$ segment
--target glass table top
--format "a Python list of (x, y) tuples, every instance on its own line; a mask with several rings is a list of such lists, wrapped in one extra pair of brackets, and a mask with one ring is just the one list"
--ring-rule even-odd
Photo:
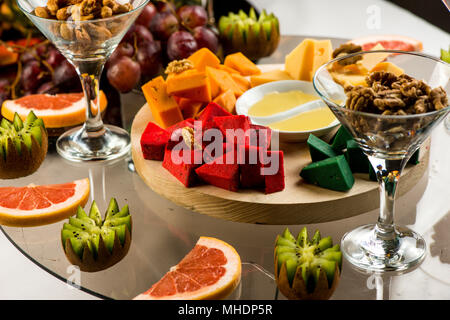
[[(39, 227), (26, 228), (2, 227), (3, 232), (14, 245), (32, 261), (56, 277), (100, 298), (113, 299), (130, 299), (145, 291), (191, 250), (201, 235), (215, 237), (232, 244), (240, 255), (243, 263), (242, 282), (230, 299), (286, 299), (277, 292), (273, 274), (273, 253), (275, 236), (282, 232), (286, 226), (239, 223), (221, 220), (200, 214), (178, 206), (156, 194), (145, 184), (135, 171), (130, 157), (112, 163), (80, 164), (66, 162), (52, 148), (38, 171), (28, 177), (12, 180), (0, 180), (0, 186), (23, 186), (30, 183), (39, 184), (63, 183), (89, 177), (91, 184), (91, 193), (86, 209), (95, 198), (101, 212), (105, 211), (111, 197), (115, 197), (121, 207), (128, 203), (133, 220), (132, 242), (128, 254), (117, 264), (105, 270), (93, 273), (79, 272), (74, 269), (66, 258), (61, 244), (60, 233), (64, 221)], [(428, 249), (427, 256), (423, 263), (414, 270), (405, 274), (369, 274), (355, 270), (344, 260), (342, 277), (332, 299), (450, 299), (450, 207), (449, 196), (450, 166), (449, 133), (441, 123), (432, 135), (428, 170), (414, 188), (397, 200), (396, 220), (399, 224), (408, 225), (425, 237)], [(338, 243), (344, 234), (358, 226), (375, 221), (378, 214), (377, 209), (354, 217), (326, 223), (307, 225), (309, 232), (319, 229), (323, 235), (331, 235), (334, 243)], [(134, 115), (146, 101), (138, 91), (120, 96), (121, 124), (129, 130)], [(260, 63), (283, 63), (285, 55), (301, 41), (303, 37), (286, 36), (281, 39), (279, 48), (273, 56), (261, 60)], [(304, 225), (289, 225), (291, 232), (296, 234)], [(341, 44), (344, 39), (333, 39), (333, 46)]]

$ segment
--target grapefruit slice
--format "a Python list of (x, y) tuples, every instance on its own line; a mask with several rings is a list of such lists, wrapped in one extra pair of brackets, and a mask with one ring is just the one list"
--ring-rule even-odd
[[(68, 93), (66, 94), (58, 94), (54, 95), (44, 94), (37, 94), (25, 96), (15, 100), (7, 100), (3, 102), (1, 113), (6, 118), (11, 121), (14, 117), (16, 111), (23, 120), (32, 109), (36, 116), (43, 119), (46, 128), (57, 128), (74, 126), (83, 123), (86, 119), (86, 102), (82, 93)], [(100, 90), (100, 112), (104, 111), (107, 105), (107, 100), (104, 93)]]
[(194, 248), (175, 266), (171, 268), (163, 277), (148, 290), (134, 298), (136, 300), (209, 300), (224, 299), (231, 294), (238, 285), (241, 277), (241, 263), (240, 256), (232, 246), (218, 239), (207, 237), (200, 237)]
[(88, 200), (90, 188), (89, 178), (63, 184), (45, 185), (36, 186), (32, 184), (25, 187), (0, 187), (0, 225), (20, 227), (27, 227), (36, 226), (53, 223), (67, 218), (75, 213), (79, 205), (84, 206)]
[(423, 47), (422, 42), (418, 40), (406, 36), (396, 35), (369, 35), (371, 36), (362, 37), (351, 40), (350, 42), (361, 46), (363, 51), (368, 51), (372, 49), (375, 45), (380, 44), (387, 50), (415, 51), (422, 51)]

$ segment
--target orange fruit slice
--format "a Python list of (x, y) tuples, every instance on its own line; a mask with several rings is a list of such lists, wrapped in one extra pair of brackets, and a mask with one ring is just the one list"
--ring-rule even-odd
[(371, 35), (351, 40), (350, 42), (361, 46), (363, 51), (368, 51), (372, 49), (375, 45), (380, 44), (387, 50), (413, 51), (422, 51), (423, 47), (422, 42), (418, 40), (406, 36), (396, 35)]
[(75, 213), (79, 205), (84, 206), (88, 200), (90, 188), (89, 178), (63, 184), (45, 185), (37, 186), (32, 184), (25, 187), (0, 187), (0, 224), (8, 226), (23, 227), (37, 226), (56, 222), (67, 218)]
[(230, 295), (240, 282), (241, 274), (241, 263), (240, 256), (232, 246), (218, 239), (207, 237), (200, 237), (194, 248), (175, 266), (170, 269), (164, 276), (147, 291), (134, 298), (137, 300), (155, 300), (159, 299), (168, 300), (204, 300), (223, 299)]
[[(7, 100), (3, 102), (1, 113), (6, 118), (12, 122), (16, 111), (23, 120), (32, 109), (36, 116), (43, 119), (46, 128), (57, 128), (75, 126), (83, 123), (86, 119), (86, 102), (83, 93), (69, 93), (65, 94), (58, 94), (54, 95), (42, 94), (37, 94), (25, 96), (14, 100)], [(104, 93), (100, 90), (100, 112), (104, 111), (107, 105), (107, 100)]]

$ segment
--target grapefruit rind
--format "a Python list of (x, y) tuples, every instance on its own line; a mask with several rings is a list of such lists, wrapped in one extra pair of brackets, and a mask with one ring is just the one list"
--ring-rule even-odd
[[(47, 129), (52, 128), (70, 127), (82, 124), (86, 119), (86, 104), (84, 96), (81, 95), (79, 100), (73, 103), (68, 107), (60, 109), (38, 109), (28, 108), (21, 105), (14, 100), (5, 100), (2, 105), (1, 112), (2, 116), (11, 121), (14, 117), (16, 111), (23, 120), (24, 120), (31, 109), (38, 118), (42, 118)], [(100, 91), (99, 98), (100, 96), (100, 112), (103, 112), (107, 106), (107, 100), (103, 91)], [(51, 98), (59, 96), (57, 95), (54, 96), (46, 94), (43, 96), (47, 96)], [(27, 100), (32, 97), (26, 96)], [(20, 98), (16, 100), (20, 100)]]
[[(419, 51), (419, 52), (423, 50), (423, 46), (422, 42), (416, 39), (407, 36), (399, 35), (370, 35), (364, 37), (356, 38), (348, 42), (353, 43), (357, 45), (363, 46), (366, 44), (375, 44), (381, 41), (392, 42), (402, 42), (408, 44), (412, 46), (413, 50), (408, 51)], [(389, 47), (385, 49), (390, 49)]]
[(16, 227), (29, 227), (45, 225), (60, 221), (67, 218), (75, 213), (79, 205), (84, 207), (88, 200), (90, 191), (90, 187), (89, 178), (73, 181), (75, 185), (75, 192), (73, 196), (60, 203), (51, 205), (51, 206), (43, 209), (23, 210), (13, 209), (0, 206), (0, 224), (2, 225)]
[[(151, 295), (152, 288), (134, 298), (136, 300), (220, 300), (225, 299), (236, 289), (240, 282), (241, 278), (241, 260), (239, 255), (232, 246), (221, 240), (210, 237), (200, 237), (196, 245), (202, 245), (208, 248), (213, 248), (221, 250), (227, 259), (227, 263), (224, 265), (226, 272), (217, 282), (212, 285), (204, 287), (198, 290), (189, 292), (179, 293), (173, 295), (156, 297)], [(169, 272), (177, 269), (177, 265), (169, 269), (171, 270)]]

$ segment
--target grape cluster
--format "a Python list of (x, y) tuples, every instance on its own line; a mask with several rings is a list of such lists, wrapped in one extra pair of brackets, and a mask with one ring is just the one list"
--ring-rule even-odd
[(22, 47), (15, 45), (8, 48), (17, 52), (18, 56), (17, 61), (11, 65), (5, 66), (0, 69), (0, 104), (7, 99), (24, 96), (32, 94), (55, 94), (61, 92), (68, 92), (81, 91), (81, 87), (78, 76), (74, 68), (59, 51), (52, 44), (47, 41), (40, 42), (29, 47)]
[(178, 60), (186, 58), (199, 49), (206, 47), (216, 54), (219, 48), (219, 42), (218, 35), (214, 28), (208, 25), (208, 16), (206, 10), (200, 5), (183, 5), (177, 9), (172, 2), (164, 1), (156, 1), (147, 5), (126, 34), (121, 42), (112, 54), (106, 64), (107, 79), (114, 88), (123, 93), (128, 92), (139, 85), (162, 73), (166, 64), (173, 60)]

